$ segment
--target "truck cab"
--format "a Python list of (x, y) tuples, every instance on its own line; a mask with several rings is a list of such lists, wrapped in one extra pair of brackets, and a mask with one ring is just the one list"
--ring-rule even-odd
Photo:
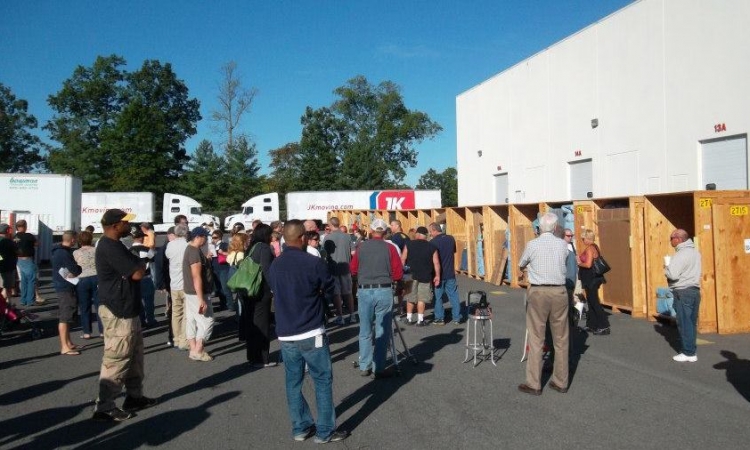
[(278, 193), (275, 192), (253, 197), (242, 204), (242, 212), (225, 218), (224, 227), (228, 232), (237, 223), (242, 223), (245, 229), (249, 229), (254, 220), (260, 220), (264, 223), (268, 224), (271, 222), (279, 220), (279, 206)]
[(218, 227), (219, 221), (218, 217), (202, 213), (202, 205), (195, 200), (187, 196), (177, 194), (165, 193), (163, 201), (163, 211), (162, 219), (165, 224), (172, 223), (177, 215), (185, 215), (190, 226), (199, 226), (204, 223), (214, 222)]

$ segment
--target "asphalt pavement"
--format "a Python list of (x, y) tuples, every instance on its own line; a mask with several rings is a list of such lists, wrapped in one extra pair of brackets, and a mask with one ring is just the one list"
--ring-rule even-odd
[[(526, 363), (521, 363), (525, 329), (523, 291), (499, 287), (459, 276), (460, 299), (464, 300), (469, 290), (486, 290), (492, 310), (496, 362), (464, 363), (466, 325), (416, 327), (400, 324), (406, 343), (419, 362), (401, 361), (402, 376), (383, 380), (363, 379), (351, 365), (357, 356), (358, 324), (329, 328), (334, 371), (334, 397), (339, 427), (352, 433), (346, 441), (326, 445), (335, 448), (370, 449), (399, 448), (428, 449), (516, 449), (745, 448), (750, 440), (750, 335), (699, 335), (698, 363), (673, 363), (677, 340), (675, 327), (619, 314), (610, 316), (612, 334), (604, 337), (572, 332), (571, 385), (567, 395), (546, 388), (538, 398), (517, 391), (518, 384), (524, 381)], [(102, 448), (117, 449), (151, 448), (284, 449), (313, 447), (312, 439), (301, 443), (292, 441), (285, 399), (283, 366), (253, 370), (246, 364), (244, 344), (237, 341), (236, 324), (230, 312), (218, 312), (215, 333), (207, 348), (216, 359), (211, 362), (189, 361), (187, 353), (166, 346), (165, 317), (159, 316), (160, 326), (146, 331), (146, 394), (160, 399), (158, 406), (141, 412), (133, 419), (119, 424), (97, 423), (90, 421), (102, 354), (102, 339), (81, 340), (79, 327), (71, 333), (76, 344), (89, 344), (80, 356), (60, 356), (56, 328), (56, 300), (47, 275), (42, 287), (49, 304), (33, 308), (46, 335), (34, 341), (27, 325), (1, 335), (0, 347), (0, 449)], [(314, 405), (312, 382), (307, 378), (303, 389), (309, 402)], [(157, 296), (157, 313), (163, 312), (163, 297)], [(270, 349), (278, 357), (278, 341)]]

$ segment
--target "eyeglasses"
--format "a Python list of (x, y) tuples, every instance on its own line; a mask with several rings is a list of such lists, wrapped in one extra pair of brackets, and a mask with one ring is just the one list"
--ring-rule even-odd
[(565, 234), (564, 237), (568, 238), (572, 238), (574, 236), (571, 234)]

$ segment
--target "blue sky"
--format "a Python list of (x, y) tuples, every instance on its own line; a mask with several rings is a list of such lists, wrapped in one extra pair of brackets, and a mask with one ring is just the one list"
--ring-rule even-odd
[[(306, 106), (316, 108), (330, 105), (335, 99), (332, 91), (356, 75), (365, 75), (373, 85), (388, 79), (401, 87), (407, 107), (425, 112), (445, 129), (437, 138), (419, 145), (419, 165), (409, 171), (406, 182), (413, 185), (429, 167), (441, 171), (456, 164), (455, 97), (460, 93), (627, 5), (631, 0), (357, 1), (219, 1), (5, 0), (0, 3), (0, 82), (11, 88), (16, 96), (30, 101), (29, 111), (43, 124), (53, 115), (46, 98), (57, 92), (78, 65), (90, 66), (98, 55), (118, 54), (126, 59), (129, 70), (135, 70), (148, 58), (170, 63), (178, 76), (187, 84), (191, 96), (200, 99), (203, 119), (198, 126), (198, 134), (186, 143), (190, 153), (203, 138), (218, 144), (222, 138), (211, 131), (210, 112), (216, 108), (221, 65), (235, 60), (245, 86), (259, 89), (251, 112), (240, 127), (255, 139), (264, 174), (267, 170), (268, 151), (299, 140), (301, 128), (299, 120)], [(45, 131), (36, 130), (45, 139)]]

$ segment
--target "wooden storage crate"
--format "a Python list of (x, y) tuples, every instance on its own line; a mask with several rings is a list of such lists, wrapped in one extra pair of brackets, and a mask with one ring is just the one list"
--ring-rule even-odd
[(519, 265), (520, 259), (527, 243), (535, 237), (535, 235), (532, 223), (536, 219), (539, 212), (540, 204), (511, 204), (509, 207), (509, 218), (511, 249), (510, 255), (511, 273), (511, 278), (510, 283), (512, 287), (516, 287), (527, 286), (527, 282), (520, 272)]
[[(646, 262), (646, 279), (647, 311), (650, 320), (656, 315), (656, 287), (668, 286), (664, 276), (663, 257), (675, 253), (669, 242), (670, 233), (677, 228), (683, 228), (692, 237), (701, 256), (702, 269), (701, 290), (701, 303), (699, 311), (698, 331), (702, 333), (732, 333), (750, 331), (750, 317), (737, 317), (736, 313), (746, 310), (747, 295), (737, 297), (730, 293), (736, 286), (734, 279), (741, 279), (748, 267), (734, 266), (728, 271), (723, 251), (728, 250), (730, 255), (735, 255), (736, 249), (730, 247), (740, 245), (734, 242), (738, 238), (732, 233), (726, 231), (725, 227), (730, 224), (736, 225), (736, 229), (742, 230), (746, 219), (732, 220), (731, 216), (732, 206), (743, 206), (750, 198), (750, 191), (699, 191), (645, 196)], [(717, 230), (714, 225), (715, 215), (721, 228)], [(717, 204), (717, 213), (713, 211), (713, 204)], [(717, 276), (717, 268), (723, 271)], [(717, 292), (721, 297), (721, 304), (717, 297)], [(715, 252), (718, 246), (720, 253)]]
[(461, 259), (464, 250), (467, 249), (467, 236), (466, 213), (466, 209), (462, 207), (455, 207), (445, 209), (446, 225), (445, 232), (453, 237), (456, 241), (455, 270), (461, 273), (467, 274), (469, 270), (465, 271), (460, 270)]
[(508, 261), (509, 254), (509, 250), (506, 246), (506, 231), (508, 230), (509, 210), (508, 205), (495, 205), (483, 207), (484, 227), (484, 239), (485, 259), (486, 263), (485, 268), (485, 280), (496, 285), (501, 285), (505, 281), (509, 282), (511, 280), (505, 280), (505, 268)]
[[(466, 215), (466, 225), (468, 268), (468, 275), (478, 279), (484, 279), (487, 270), (486, 261), (486, 249), (484, 241), (484, 219), (483, 215), (484, 211), (482, 206), (476, 206), (474, 207), (467, 207), (465, 211)], [(484, 269), (480, 274), (480, 258)], [(482, 246), (482, 251), (478, 250), (480, 245)]]
[(578, 201), (574, 202), (576, 248), (579, 252), (583, 250), (581, 235), (584, 229), (592, 229), (596, 235), (596, 241), (613, 270), (606, 275), (607, 283), (601, 286), (600, 296), (602, 305), (611, 307), (616, 311), (628, 311), (635, 317), (643, 317), (647, 314), (645, 275), (645, 259), (643, 197), (631, 197)]

